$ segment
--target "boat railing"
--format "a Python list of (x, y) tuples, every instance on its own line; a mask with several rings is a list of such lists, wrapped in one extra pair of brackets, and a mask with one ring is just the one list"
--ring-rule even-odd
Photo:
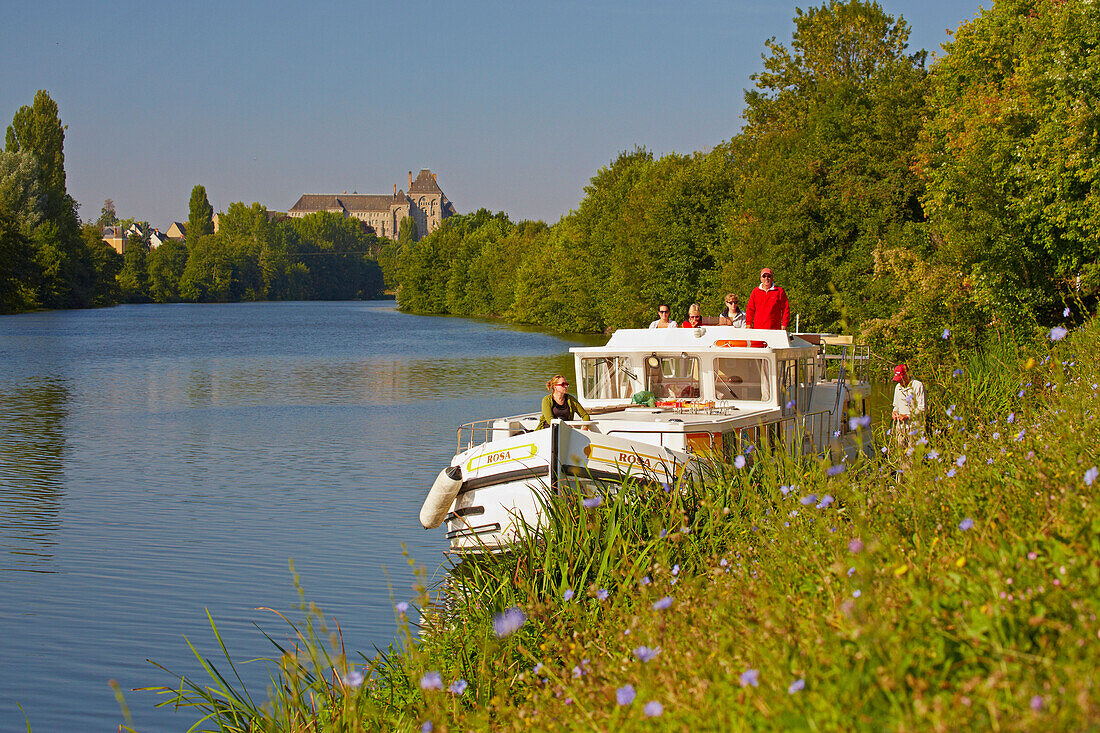
[(826, 445), (832, 424), (832, 414), (828, 409), (811, 413), (800, 413), (772, 419), (755, 425), (745, 426), (736, 430), (733, 434), (735, 438), (733, 448), (739, 453), (743, 454), (747, 451), (766, 449), (782, 445), (797, 449), (798, 453), (805, 454), (819, 450)]
[(825, 342), (819, 355), (819, 379), (825, 381), (836, 381), (841, 379), (858, 383), (864, 383), (869, 382), (870, 370), (870, 346), (858, 344), (833, 343)]

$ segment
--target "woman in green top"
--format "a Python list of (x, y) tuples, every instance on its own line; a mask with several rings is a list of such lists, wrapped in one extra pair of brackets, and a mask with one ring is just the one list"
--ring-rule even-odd
[(585, 420), (590, 420), (589, 415), (577, 399), (566, 391), (569, 384), (563, 376), (559, 374), (551, 378), (546, 385), (550, 394), (543, 399), (542, 403), (540, 420), (536, 429), (547, 427), (552, 419), (572, 420), (576, 415)]

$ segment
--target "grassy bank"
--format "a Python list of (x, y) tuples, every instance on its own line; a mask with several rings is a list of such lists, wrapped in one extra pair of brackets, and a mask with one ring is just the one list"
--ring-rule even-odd
[[(407, 622), (403, 638), (386, 654), (369, 659), (344, 652), (319, 614), (305, 614), (296, 649), (284, 644), (274, 659), (269, 702), (260, 703), (224, 680), (234, 679), (225, 659), (209, 680), (181, 680), (162, 699), (214, 714), (201, 729), (313, 731), (590, 728), (813, 729), (1084, 729), (1100, 725), (1095, 689), (1100, 647), (1100, 513), (1096, 505), (1099, 429), (1094, 414), (1100, 389), (1100, 330), (1094, 321), (1058, 342), (1045, 339), (1021, 350), (1004, 347), (942, 367), (942, 378), (930, 376), (929, 442), (920, 446), (904, 479), (893, 476), (901, 457), (891, 451), (837, 471), (815, 461), (761, 460), (744, 468), (718, 467), (708, 484), (683, 494), (639, 487), (587, 503), (572, 495), (553, 501), (549, 528), (510, 555), (463, 569), (456, 614), (430, 613), (436, 628), (421, 639)], [(408, 601), (423, 607), (429, 596), (419, 591)], [(399, 603), (398, 617), (417, 615)]]

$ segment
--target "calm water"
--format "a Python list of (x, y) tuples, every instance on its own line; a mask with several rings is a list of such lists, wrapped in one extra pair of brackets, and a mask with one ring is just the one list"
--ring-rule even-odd
[[(23, 730), (23, 706), (35, 731), (114, 730), (122, 718), (107, 681), (116, 678), (123, 689), (173, 682), (145, 660), (151, 659), (181, 673), (198, 671), (183, 636), (212, 658), (218, 653), (203, 610), (212, 612), (236, 660), (269, 654), (272, 648), (252, 623), (281, 636), (284, 627), (259, 605), (290, 612), (297, 599), (286, 563), (293, 558), (309, 599), (340, 621), (348, 649), (369, 651), (394, 639), (393, 601), (410, 598), (413, 578), (401, 545), (437, 579), (442, 571), (443, 532), (422, 530), (416, 516), (431, 480), (453, 453), (458, 423), (536, 408), (548, 376), (573, 369), (566, 339), (498, 324), (399, 314), (390, 303), (265, 303), (261, 304), (136, 306), (0, 317), (0, 731)], [(193, 716), (155, 709), (152, 693), (126, 692), (138, 730), (184, 730)], [(252, 680), (265, 679), (262, 667), (244, 666)]]

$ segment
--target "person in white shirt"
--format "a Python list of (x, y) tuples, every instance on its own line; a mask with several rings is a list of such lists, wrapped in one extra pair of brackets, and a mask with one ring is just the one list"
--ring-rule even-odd
[(902, 464), (904, 468), (909, 468), (913, 444), (924, 433), (924, 416), (926, 408), (926, 393), (923, 383), (911, 378), (907, 365), (901, 363), (895, 367), (893, 380), (895, 384), (892, 412), (893, 427), (898, 447), (902, 454)]
[(678, 326), (676, 322), (670, 319), (670, 307), (666, 304), (660, 304), (658, 308), (659, 319), (650, 323), (649, 328), (677, 328)]

